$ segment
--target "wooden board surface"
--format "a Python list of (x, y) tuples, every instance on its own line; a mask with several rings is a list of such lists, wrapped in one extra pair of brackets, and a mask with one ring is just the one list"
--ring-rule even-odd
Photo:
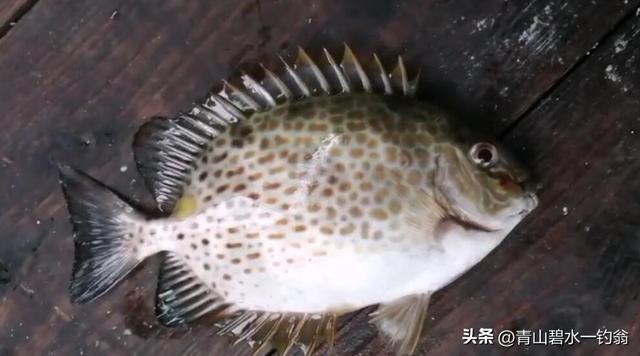
[[(420, 66), (423, 76), (421, 95), (503, 132), (543, 96), (545, 100), (506, 136), (511, 144), (524, 147), (547, 187), (541, 209), (484, 262), (435, 298), (420, 351), (435, 354), (476, 353), (478, 349), (461, 346), (462, 327), (548, 327), (573, 324), (587, 332), (608, 321), (611, 327), (637, 329), (637, 296), (624, 291), (634, 283), (633, 225), (630, 175), (639, 162), (631, 158), (638, 142), (624, 133), (633, 129), (633, 111), (640, 108), (628, 91), (637, 88), (638, 40), (633, 41), (636, 25), (630, 19), (588, 58), (584, 56), (637, 6), (640, 1), (549, 1), (517, 2), (493, 1), (325, 1), (302, 5), (292, 1), (221, 1), (212, 7), (208, 1), (126, 2), (60, 1), (40, 0), (0, 42), (1, 181), (0, 211), (0, 327), (0, 354), (153, 354), (161, 350), (169, 354), (246, 354), (246, 347), (228, 348), (223, 339), (208, 337), (209, 329), (167, 330), (155, 324), (152, 308), (155, 266), (152, 260), (105, 298), (88, 306), (70, 306), (66, 290), (72, 261), (70, 230), (54, 168), (60, 160), (88, 171), (127, 195), (149, 204), (149, 196), (133, 166), (129, 144), (137, 126), (151, 115), (172, 116), (243, 64), (267, 61), (279, 53), (291, 54), (298, 44), (316, 54), (323, 44), (336, 52), (346, 40), (362, 55), (377, 50), (389, 64), (395, 54), (404, 54), (414, 68)], [(361, 312), (341, 330), (337, 354), (379, 354), (384, 345)], [(624, 272), (623, 286), (607, 273)], [(626, 36), (625, 49), (620, 51), (619, 36)], [(483, 347), (482, 352), (497, 353), (503, 349)], [(588, 344), (571, 350), (593, 351)], [(611, 237), (620, 235), (621, 244), (611, 243)], [(561, 215), (565, 205), (570, 215)], [(589, 200), (601, 196), (604, 202)]]
[(2, 0), (0, 3), (0, 37), (10, 28), (14, 26), (15, 23), (24, 12), (27, 11), (30, 6), (30, 1), (26, 0)]

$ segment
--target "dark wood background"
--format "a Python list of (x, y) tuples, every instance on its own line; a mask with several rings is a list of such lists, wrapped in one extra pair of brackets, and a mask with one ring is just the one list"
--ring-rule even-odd
[[(241, 66), (269, 60), (277, 54), (292, 55), (299, 44), (317, 54), (323, 45), (336, 52), (347, 41), (361, 57), (377, 50), (389, 65), (396, 54), (404, 54), (412, 68), (422, 68), (421, 96), (451, 108), (494, 131), (525, 158), (544, 183), (540, 207), (479, 265), (434, 297), (417, 354), (442, 355), (639, 355), (640, 345), (640, 0), (573, 0), (507, 1), (503, 0), (343, 1), (180, 1), (0, 0), (0, 335), (0, 355), (247, 355), (246, 346), (229, 347), (225, 339), (212, 336), (209, 328), (165, 329), (155, 322), (152, 303), (157, 261), (151, 260), (106, 297), (86, 306), (70, 305), (67, 291), (73, 254), (70, 226), (57, 180), (56, 162), (65, 162), (89, 172), (142, 204), (151, 204), (150, 197), (133, 165), (130, 144), (136, 128), (152, 115), (172, 116), (206, 94), (217, 82)], [(462, 329), (470, 327), (504, 329), (574, 329), (591, 335), (600, 327), (628, 330), (631, 344), (625, 346), (599, 346), (589, 339), (570, 347), (512, 347), (462, 345)], [(362, 311), (343, 319), (335, 351), (337, 355), (392, 355)]]

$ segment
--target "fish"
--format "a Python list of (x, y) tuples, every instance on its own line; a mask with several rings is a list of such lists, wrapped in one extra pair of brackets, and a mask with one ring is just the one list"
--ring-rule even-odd
[(138, 169), (153, 194), (159, 214), (153, 216), (136, 209), (114, 191), (87, 174), (63, 164), (60, 168), (60, 180), (74, 230), (75, 257), (70, 288), (72, 302), (89, 303), (109, 291), (142, 261), (159, 253), (162, 257), (156, 294), (157, 320), (168, 326), (176, 326), (213, 316), (218, 333), (251, 345), (256, 353), (271, 345), (286, 355), (296, 347), (311, 356), (322, 343), (333, 346), (337, 317), (377, 304), (370, 320), (386, 337), (399, 355), (412, 354), (416, 349), (432, 295), (462, 275), (495, 248), (539, 204), (529, 171), (504, 147), (445, 110), (416, 96), (419, 74), (410, 77), (401, 56), (392, 71), (387, 71), (377, 55), (364, 66), (347, 45), (339, 63), (325, 48), (316, 61), (301, 47), (294, 65), (283, 59), (281, 68), (272, 70), (262, 65), (262, 79), (242, 73), (223, 81), (221, 89), (174, 118), (153, 117), (140, 127), (134, 138), (133, 150)]

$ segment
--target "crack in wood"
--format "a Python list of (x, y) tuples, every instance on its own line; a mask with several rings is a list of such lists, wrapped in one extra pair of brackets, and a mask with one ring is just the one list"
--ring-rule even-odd
[(602, 46), (605, 44), (632, 18), (640, 11), (640, 5), (632, 8), (619, 19), (595, 44), (571, 65), (565, 72), (534, 100), (528, 108), (504, 129), (498, 134), (498, 138), (502, 139), (507, 135), (533, 112), (543, 104), (546, 99), (556, 92), (556, 89), (590, 58), (597, 52), (602, 49), (606, 50), (608, 46)]
[(27, 0), (22, 4), (17, 7), (13, 13), (7, 19), (4, 23), (0, 24), (0, 40), (7, 34), (11, 31), (11, 29), (17, 25), (20, 20), (35, 6), (38, 0)]

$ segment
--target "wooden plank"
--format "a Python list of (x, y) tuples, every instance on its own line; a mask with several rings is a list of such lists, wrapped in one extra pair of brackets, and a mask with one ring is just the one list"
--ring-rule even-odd
[[(415, 67), (420, 66), (424, 74), (424, 95), (442, 103), (465, 103), (465, 111), (481, 118), (492, 116), (486, 123), (498, 130), (512, 122), (639, 2), (536, 1), (526, 4), (494, 0), (482, 2), (463, 0), (444, 2), (351, 2), (331, 1), (301, 5), (296, 2), (221, 1), (212, 7), (208, 1), (127, 2), (59, 1), (41, 0), (10, 35), (0, 41), (0, 107), (2, 126), (0, 183), (9, 189), (0, 192), (0, 227), (0, 261), (12, 282), (0, 286), (3, 302), (0, 308), (0, 327), (11, 332), (0, 336), (0, 350), (18, 354), (77, 353), (120, 354), (206, 350), (210, 353), (232, 352), (214, 338), (204, 337), (207, 329), (169, 331), (156, 326), (152, 313), (153, 268), (143, 269), (98, 303), (81, 307), (69, 305), (66, 289), (70, 273), (72, 250), (68, 220), (56, 180), (56, 162), (64, 161), (90, 171), (129, 196), (150, 203), (131, 162), (130, 141), (137, 126), (150, 115), (172, 115), (206, 92), (218, 79), (227, 75), (241, 63), (254, 63), (281, 51), (289, 52), (299, 43), (316, 53), (322, 43), (336, 49), (343, 40), (353, 44), (359, 54), (379, 50), (387, 61), (396, 53), (404, 53)], [(370, 341), (371, 330), (363, 327), (348, 334), (351, 349), (359, 349), (356, 340)], [(474, 274), (467, 284), (485, 280), (483, 275)], [(470, 292), (462, 286), (459, 293)]]
[[(640, 88), (640, 17), (635, 15), (530, 114), (507, 135), (507, 145), (518, 148), (539, 174), (544, 188), (540, 194), (541, 205), (500, 247), (478, 266), (437, 296), (430, 310), (431, 319), (427, 323), (425, 336), (419, 346), (419, 354), (450, 355), (499, 355), (546, 354), (581, 355), (637, 355), (640, 336), (640, 185), (640, 99), (636, 93)], [(573, 330), (594, 336), (599, 328), (629, 331), (629, 345), (598, 345), (597, 340), (583, 340), (579, 345), (547, 348), (537, 345), (511, 347), (462, 345), (463, 328), (492, 328), (496, 330)], [(345, 341), (337, 347), (337, 354), (391, 355), (380, 340), (373, 341), (371, 330), (354, 323), (349, 335), (354, 338)]]
[(0, 4), (0, 37), (2, 37), (11, 27), (15, 26), (15, 21), (20, 17), (27, 11), (32, 7), (36, 0), (3, 0)]

